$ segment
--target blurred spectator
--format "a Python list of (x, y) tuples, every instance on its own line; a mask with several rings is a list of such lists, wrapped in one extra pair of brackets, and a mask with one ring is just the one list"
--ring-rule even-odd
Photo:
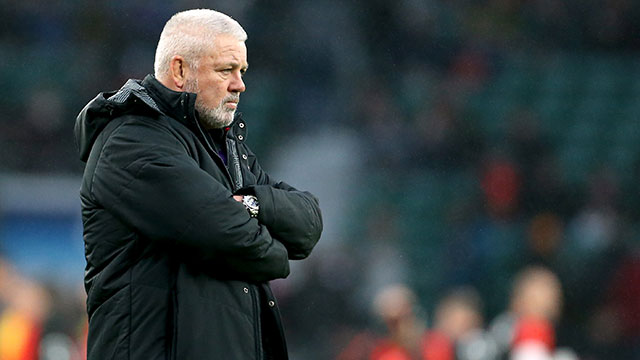
[(511, 160), (501, 156), (497, 156), (488, 159), (483, 172), (481, 182), (484, 193), (488, 213), (498, 219), (508, 219), (516, 214), (520, 203), (522, 180), (521, 176), (517, 167)]
[(344, 348), (340, 348), (335, 360), (370, 360), (371, 353), (377, 345), (378, 337), (373, 333), (369, 331), (364, 331), (353, 335), (353, 336)]
[(38, 360), (40, 342), (44, 323), (49, 311), (49, 297), (45, 290), (38, 284), (21, 276), (5, 259), (0, 259), (0, 360)]
[(564, 237), (564, 224), (561, 218), (553, 212), (544, 212), (535, 215), (530, 220), (528, 227), (528, 242), (530, 254), (534, 261), (543, 263), (550, 267), (556, 262), (557, 250), (561, 247)]
[(403, 285), (391, 285), (381, 290), (373, 301), (376, 313), (386, 326), (388, 336), (378, 341), (371, 353), (370, 360), (407, 360), (414, 359), (437, 360), (453, 360), (453, 349), (449, 346), (442, 344), (441, 339), (429, 339), (426, 332), (425, 321), (420, 318), (416, 297), (412, 290)]
[(609, 283), (625, 252), (622, 242), (624, 223), (618, 211), (618, 180), (614, 173), (608, 168), (602, 168), (595, 171), (587, 184), (588, 188), (583, 205), (568, 222), (566, 230), (566, 239), (559, 250), (560, 264), (558, 268), (568, 288), (566, 299), (568, 304), (567, 313), (571, 318), (589, 322), (585, 310), (593, 310), (602, 302), (606, 289), (610, 287)]
[(367, 330), (355, 336), (337, 356), (336, 360), (411, 360), (415, 359), (434, 360), (453, 360), (453, 349), (447, 339), (443, 336), (429, 338), (425, 325), (426, 321), (420, 317), (420, 311), (415, 293), (404, 284), (394, 284), (382, 288), (374, 298), (373, 306), (376, 317), (384, 323), (384, 333), (379, 335)]
[(86, 345), (86, 320), (84, 308), (84, 291), (81, 292), (82, 296), (74, 296), (69, 293), (57, 294), (53, 289), (49, 289), (37, 282), (25, 277), (16, 270), (14, 266), (4, 258), (0, 258), (0, 359), (5, 360), (80, 360), (86, 358), (86, 353), (83, 349)]
[(513, 160), (518, 166), (522, 181), (521, 199), (518, 207), (519, 212), (530, 216), (542, 211), (553, 211), (564, 217), (569, 215), (573, 209), (569, 192), (566, 185), (556, 156), (555, 147), (548, 134), (543, 131), (540, 118), (531, 108), (524, 106), (511, 111), (505, 120), (506, 132), (506, 143), (509, 153), (513, 155)]
[(383, 333), (379, 335), (369, 331), (363, 332), (354, 337), (336, 359), (341, 360), (418, 360), (490, 360), (495, 359), (497, 349), (491, 338), (483, 330), (483, 320), (480, 297), (474, 289), (468, 287), (454, 288), (440, 299), (435, 309), (433, 329), (427, 329), (419, 307), (415, 293), (405, 285), (395, 284), (383, 288), (376, 296), (374, 302), (375, 315), (385, 324)]
[(51, 301), (51, 311), (43, 327), (42, 338), (40, 342), (40, 360), (79, 360), (86, 359), (86, 351), (88, 328), (88, 323), (85, 309), (86, 295), (83, 287), (79, 285), (72, 291), (67, 291), (63, 292), (57, 289), (53, 288), (49, 290)]
[(640, 353), (640, 252), (636, 245), (629, 250), (621, 259), (608, 280), (606, 291), (602, 297), (602, 301), (589, 316), (587, 335), (589, 339), (589, 345), (585, 351), (587, 360), (592, 358), (599, 359), (611, 358), (622, 359), (637, 359)]
[(572, 254), (587, 260), (597, 257), (613, 245), (620, 229), (620, 221), (618, 213), (618, 204), (619, 184), (615, 173), (609, 168), (605, 167), (594, 172), (588, 183), (588, 192), (586, 196), (586, 203), (583, 208), (579, 210), (569, 226)]
[[(439, 301), (434, 313), (434, 326), (430, 332), (429, 339), (444, 335), (449, 346), (454, 346), (455, 360), (492, 360), (497, 359), (497, 347), (494, 341), (484, 329), (482, 302), (480, 296), (474, 288), (466, 286), (452, 289)], [(436, 351), (437, 343), (431, 344), (427, 343), (428, 352)], [(439, 342), (443, 346), (444, 340)], [(429, 359), (438, 357), (426, 357)]]
[(538, 266), (523, 268), (516, 276), (514, 282), (507, 312), (498, 316), (491, 325), (491, 332), (501, 353), (509, 354), (511, 360), (551, 360), (556, 349), (556, 342), (555, 323), (560, 317), (562, 306), (562, 289), (559, 280), (555, 274), (546, 268)]
[(614, 309), (617, 313), (617, 323), (620, 328), (622, 337), (626, 339), (631, 343), (640, 340), (640, 252), (636, 249), (623, 258), (614, 272), (613, 276), (609, 282), (609, 287), (606, 297), (606, 301), (609, 307)]

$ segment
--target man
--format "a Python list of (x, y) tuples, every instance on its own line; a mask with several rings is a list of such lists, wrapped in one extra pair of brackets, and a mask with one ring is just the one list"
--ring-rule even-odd
[(277, 306), (267, 281), (289, 275), (289, 261), (307, 257), (320, 237), (322, 222), (317, 200), (314, 196), (272, 179), (263, 171), (245, 142), (247, 133), (245, 121), (235, 113), (240, 95), (246, 89), (242, 77), (248, 66), (245, 43), (246, 35), (242, 27), (228, 16), (215, 11), (198, 9), (177, 13), (165, 25), (157, 47), (154, 76), (149, 75), (142, 81), (130, 80), (117, 92), (101, 93), (84, 108), (77, 118), (75, 132), (81, 158), (86, 164), (81, 191), (86, 261), (85, 282), (89, 318), (88, 359), (287, 359), (287, 351)]
[[(555, 273), (546, 267), (539, 265), (529, 265), (519, 270), (516, 274), (512, 285), (508, 309), (496, 317), (490, 326), (490, 331), (501, 353), (513, 360), (532, 359), (552, 359), (557, 350), (554, 325), (559, 318), (561, 313), (563, 299), (561, 282)], [(570, 350), (562, 348), (561, 352), (567, 354), (564, 356), (572, 356)]]
[(438, 332), (431, 332), (426, 329), (424, 321), (420, 316), (420, 309), (417, 297), (413, 290), (402, 284), (393, 284), (382, 288), (375, 298), (374, 303), (376, 314), (385, 324), (388, 332), (387, 336), (379, 340), (371, 352), (370, 359), (375, 360), (409, 360), (413, 359), (434, 360), (455, 360), (454, 348), (446, 336)]

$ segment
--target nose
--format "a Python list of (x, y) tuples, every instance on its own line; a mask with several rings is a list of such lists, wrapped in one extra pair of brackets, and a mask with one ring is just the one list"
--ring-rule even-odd
[(241, 93), (245, 91), (246, 89), (245, 83), (243, 81), (241, 73), (238, 71), (239, 72), (234, 72), (233, 77), (230, 83), (229, 84), (229, 92), (237, 92)]

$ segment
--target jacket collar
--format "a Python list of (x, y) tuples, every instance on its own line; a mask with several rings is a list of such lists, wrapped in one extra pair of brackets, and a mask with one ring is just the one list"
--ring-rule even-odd
[[(156, 102), (160, 112), (182, 123), (188, 127), (195, 125), (198, 120), (196, 115), (195, 104), (197, 94), (188, 92), (179, 92), (171, 90), (158, 81), (153, 75), (149, 74), (142, 80), (142, 85)], [(228, 126), (230, 134), (242, 141), (246, 135), (246, 126), (242, 118), (242, 113), (236, 112), (233, 123)]]
[(146, 76), (142, 82), (142, 85), (156, 102), (161, 112), (170, 117), (186, 125), (192, 124), (197, 120), (195, 114), (195, 106), (196, 94), (193, 93), (173, 91), (162, 84), (151, 74)]

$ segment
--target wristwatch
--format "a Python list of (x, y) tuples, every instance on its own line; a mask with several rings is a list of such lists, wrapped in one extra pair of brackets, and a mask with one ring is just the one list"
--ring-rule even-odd
[(256, 196), (252, 195), (244, 195), (242, 201), (242, 203), (245, 207), (252, 218), (256, 218), (258, 216), (259, 210), (259, 202)]

